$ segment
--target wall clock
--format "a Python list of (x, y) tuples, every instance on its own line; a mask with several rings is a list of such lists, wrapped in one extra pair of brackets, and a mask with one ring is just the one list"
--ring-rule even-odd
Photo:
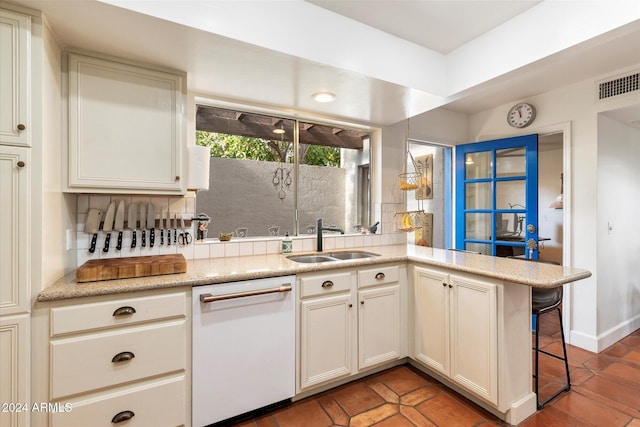
[(528, 103), (520, 103), (513, 106), (509, 111), (507, 116), (507, 120), (510, 125), (517, 128), (523, 128), (527, 126), (533, 122), (536, 115), (536, 111), (534, 106)]

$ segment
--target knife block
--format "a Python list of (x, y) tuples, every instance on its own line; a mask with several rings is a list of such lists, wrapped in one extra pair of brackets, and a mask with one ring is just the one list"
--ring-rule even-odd
[(76, 270), (76, 282), (81, 283), (98, 281), (172, 274), (185, 273), (187, 270), (186, 260), (182, 254), (170, 254), (164, 255), (145, 256), (124, 258), (116, 258), (89, 260)]

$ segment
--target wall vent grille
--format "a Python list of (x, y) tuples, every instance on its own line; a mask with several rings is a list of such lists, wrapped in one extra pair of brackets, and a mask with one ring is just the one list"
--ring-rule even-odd
[(598, 87), (598, 99), (600, 100), (610, 98), (619, 95), (640, 90), (640, 73), (633, 74), (600, 83)]

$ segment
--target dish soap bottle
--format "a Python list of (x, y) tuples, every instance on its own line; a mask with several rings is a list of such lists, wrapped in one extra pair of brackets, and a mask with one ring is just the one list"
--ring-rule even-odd
[(282, 241), (281, 252), (284, 254), (292, 253), (292, 241), (287, 231)]

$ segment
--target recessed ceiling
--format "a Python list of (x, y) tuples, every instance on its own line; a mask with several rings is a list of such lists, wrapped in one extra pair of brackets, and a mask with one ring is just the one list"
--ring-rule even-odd
[[(61, 46), (82, 49), (188, 72), (188, 91), (199, 97), (254, 106), (315, 119), (377, 126), (388, 125), (439, 107), (466, 113), (477, 112), (640, 63), (640, 11), (612, 9), (619, 24), (603, 25), (607, 20), (596, 14), (580, 16), (581, 11), (599, 7), (600, 2), (580, 0), (574, 2), (461, 0), (367, 1), (287, 1), (265, 0), (226, 1), (128, 0), (10, 0), (15, 4), (42, 11)], [(338, 96), (334, 102), (322, 105), (311, 100), (311, 93), (328, 90)], [(552, 13), (556, 8), (576, 12), (560, 16)], [(558, 35), (542, 42), (535, 37)], [(589, 25), (585, 18), (596, 20), (598, 25)], [(520, 47), (519, 39), (533, 41)]]

